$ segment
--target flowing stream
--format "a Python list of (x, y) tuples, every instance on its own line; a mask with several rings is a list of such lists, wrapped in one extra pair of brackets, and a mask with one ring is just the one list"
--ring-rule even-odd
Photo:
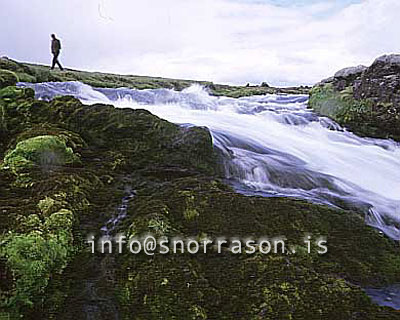
[(121, 204), (117, 209), (117, 210), (101, 229), (101, 233), (105, 236), (111, 236), (113, 232), (119, 223), (120, 222), (127, 216), (127, 212), (129, 201), (136, 195), (136, 191), (131, 190), (126, 196), (122, 198)]
[(86, 104), (102, 103), (111, 104), (121, 108), (138, 108), (145, 109), (162, 118), (175, 123), (184, 125), (207, 126), (212, 134), (214, 145), (222, 151), (226, 178), (239, 192), (269, 196), (283, 196), (300, 198), (337, 207), (357, 209), (365, 214), (366, 223), (379, 229), (393, 239), (400, 240), (400, 145), (394, 141), (364, 138), (359, 137), (345, 130), (328, 118), (319, 116), (307, 107), (308, 97), (303, 95), (270, 95), (233, 98), (210, 96), (204, 88), (195, 85), (180, 92), (167, 89), (143, 90), (125, 89), (93, 88), (79, 82), (52, 83), (35, 84), (20, 83), (20, 86), (31, 87), (35, 90), (37, 98), (46, 100), (61, 95), (73, 95)]

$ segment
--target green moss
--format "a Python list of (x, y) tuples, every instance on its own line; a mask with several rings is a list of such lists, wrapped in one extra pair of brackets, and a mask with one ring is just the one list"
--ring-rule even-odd
[(149, 233), (149, 232), (158, 236), (163, 236), (168, 235), (174, 230), (169, 219), (169, 215), (170, 215), (168, 207), (158, 201), (152, 201), (147, 204), (145, 214), (131, 222), (132, 223), (125, 229), (128, 230), (128, 237), (136, 236), (140, 236)]
[(154, 234), (158, 235), (159, 236), (163, 236), (167, 234), (171, 231), (171, 227), (168, 218), (164, 216), (157, 215), (155, 216), (150, 218), (148, 222), (148, 230)]
[(333, 119), (341, 125), (347, 127), (353, 132), (359, 135), (364, 136), (382, 138), (392, 138), (396, 140), (400, 140), (400, 133), (399, 129), (400, 119), (390, 113), (392, 106), (391, 104), (382, 104), (377, 108), (372, 100), (365, 99), (357, 100), (353, 98), (353, 92), (351, 86), (339, 92), (334, 89), (333, 85), (328, 83), (322, 86), (317, 86), (312, 89), (310, 93), (309, 106), (322, 115), (327, 116)]
[(67, 206), (67, 202), (63, 199), (58, 199), (56, 198), (60, 198), (60, 195), (54, 195), (53, 198), (48, 196), (38, 202), (38, 207), (42, 215), (46, 217), (59, 210), (63, 207)]
[(195, 205), (195, 197), (193, 193), (189, 191), (182, 191), (181, 193), (185, 198), (186, 206), (183, 213), (185, 219), (189, 221), (193, 220), (199, 216), (200, 214)]
[(4, 161), (5, 166), (9, 167), (15, 173), (29, 169), (36, 165), (41, 167), (52, 166), (60, 166), (73, 163), (79, 160), (78, 155), (75, 155), (72, 149), (66, 146), (65, 141), (57, 136), (52, 136), (48, 135), (46, 136), (39, 136), (22, 141), (17, 144), (14, 150), (11, 151), (6, 154)]
[[(42, 192), (46, 194), (44, 185), (52, 191), (56, 187), (58, 193), (50, 194), (38, 202), (37, 206), (41, 212), (37, 212), (34, 208), (25, 210), (17, 219), (19, 221), (18, 228), (11, 230), (3, 237), (0, 252), (0, 258), (5, 259), (9, 274), (14, 279), (11, 286), (5, 291), (0, 303), (13, 314), (30, 313), (34, 305), (39, 305), (43, 302), (44, 294), (50, 279), (56, 274), (60, 274), (65, 268), (77, 250), (74, 244), (74, 235), (73, 230), (78, 214), (84, 213), (89, 205), (84, 193), (94, 186), (88, 181), (84, 182), (84, 178), (78, 179), (71, 177), (60, 181), (48, 175), (41, 183), (37, 181)], [(28, 200), (34, 202), (35, 195)], [(93, 178), (93, 184), (99, 185)], [(66, 191), (60, 193), (60, 187)], [(76, 188), (80, 189), (77, 193)]]
[[(136, 226), (143, 225), (157, 204), (157, 208), (166, 207), (172, 228), (169, 233), (170, 239), (175, 236), (202, 239), (206, 237), (253, 237), (285, 235), (289, 244), (296, 248), (296, 254), (272, 255), (255, 254), (251, 255), (216, 254), (210, 253), (204, 255), (174, 254), (151, 257), (127, 253), (117, 258), (123, 274), (118, 280), (118, 289), (123, 314), (127, 318), (134, 312), (137, 317), (146, 316), (156, 319), (161, 309), (168, 318), (178, 314), (184, 314), (191, 318), (195, 310), (201, 310), (201, 315), (212, 315), (217, 318), (308, 319), (318, 318), (337, 319), (353, 317), (357, 319), (373, 319), (383, 312), (371, 303), (363, 291), (351, 283), (376, 284), (399, 281), (400, 267), (397, 262), (398, 250), (395, 243), (382, 237), (379, 233), (365, 225), (363, 219), (354, 213), (335, 210), (289, 199), (248, 197), (225, 191), (215, 184), (197, 177), (179, 179), (164, 183), (161, 188), (151, 188), (136, 196), (128, 217), (121, 229), (130, 223)], [(304, 232), (312, 232), (313, 239), (325, 234), (328, 240), (328, 251), (327, 255), (308, 254), (304, 242)], [(182, 219), (190, 208), (200, 213), (193, 219)], [(137, 237), (150, 231), (145, 227), (135, 229)]]
[(41, 301), (40, 297), (48, 283), (51, 270), (60, 270), (64, 267), (71, 250), (71, 246), (64, 230), (60, 235), (44, 238), (40, 232), (35, 231), (25, 235), (18, 235), (12, 236), (6, 246), (0, 250), (0, 254), (6, 257), (8, 266), (16, 279), (14, 294), (10, 297), (6, 303), (12, 310), (16, 310), (32, 306), (34, 302)]
[(352, 96), (347, 95), (348, 91), (343, 95), (340, 93), (335, 91), (332, 84), (329, 83), (323, 86), (318, 86), (313, 88), (310, 93), (309, 106), (319, 113), (326, 116), (330, 117), (334, 119), (338, 119), (339, 115), (347, 113), (352, 106)]
[(74, 220), (74, 216), (71, 210), (66, 209), (62, 209), (50, 215), (45, 221), (45, 227), (55, 232), (65, 230), (71, 230), (73, 225)]
[(32, 214), (22, 218), (22, 225), (26, 231), (30, 232), (31, 231), (42, 231), (43, 227), (43, 226), (42, 222), (40, 218), (37, 214)]
[(21, 72), (17, 72), (16, 74), (19, 80), (19, 82), (24, 82), (33, 83), (37, 82), (37, 80), (35, 76), (25, 73)]
[(12, 86), (1, 89), (0, 90), (0, 101), (4, 103), (5, 102), (16, 101), (14, 100), (20, 99), (24, 99), (33, 98), (35, 94), (35, 93), (32, 89), (28, 88), (20, 88)]
[(193, 208), (186, 208), (186, 210), (184, 212), (184, 216), (186, 220), (190, 221), (194, 219), (199, 216), (199, 213), (197, 209)]
[(14, 72), (8, 70), (4, 70), (0, 69), (0, 89), (6, 87), (11, 86), (15, 86), (15, 85), (19, 80), (17, 76)]
[(19, 88), (12, 86), (8, 87), (7, 87), (0, 90), (0, 99), (7, 102), (7, 101), (14, 100), (24, 95), (21, 94), (25, 91), (21, 88)]

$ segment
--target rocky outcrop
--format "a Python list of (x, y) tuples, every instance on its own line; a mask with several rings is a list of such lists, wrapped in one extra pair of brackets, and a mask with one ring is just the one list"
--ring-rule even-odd
[[(0, 105), (2, 124), (0, 128), (0, 274), (0, 318), (14, 318), (21, 314), (30, 315), (35, 313), (32, 307), (42, 305), (43, 294), (51, 279), (62, 272), (74, 259), (75, 254), (82, 249), (82, 237), (91, 232), (97, 232), (109, 217), (103, 216), (102, 212), (111, 212), (123, 196), (127, 177), (132, 176), (138, 187), (152, 176), (162, 181), (176, 177), (199, 175), (213, 176), (216, 166), (210, 132), (204, 128), (182, 128), (159, 118), (144, 110), (120, 109), (105, 105), (84, 106), (80, 101), (71, 97), (62, 97), (49, 102), (35, 100), (33, 90), (10, 86), (0, 90)], [(61, 303), (53, 300), (54, 296), (50, 294), (51, 305)], [(60, 292), (67, 290), (65, 285)]]
[(361, 65), (354, 67), (350, 67), (342, 69), (335, 73), (334, 77), (337, 78), (345, 78), (354, 77), (354, 78), (358, 77), (361, 73), (367, 69), (367, 67), (362, 65)]
[(392, 111), (396, 113), (400, 111), (400, 55), (391, 55), (387, 56), (383, 56), (379, 58), (354, 81), (354, 96), (356, 100), (365, 99), (370, 99), (378, 108), (383, 104), (391, 104), (393, 108)]
[(317, 84), (310, 92), (310, 107), (323, 115), (331, 117), (342, 125), (348, 128), (359, 135), (382, 138), (390, 138), (400, 141), (400, 55), (386, 55), (376, 59), (370, 67), (361, 66), (343, 69), (335, 74), (334, 77)]

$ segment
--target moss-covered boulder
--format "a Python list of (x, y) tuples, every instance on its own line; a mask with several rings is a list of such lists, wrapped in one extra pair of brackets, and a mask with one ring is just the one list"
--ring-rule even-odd
[(316, 85), (310, 92), (310, 98), (309, 103), (310, 107), (321, 114), (332, 118), (340, 124), (348, 128), (357, 134), (364, 136), (383, 138), (392, 138), (400, 142), (400, 55), (390, 55), (378, 58), (371, 66), (367, 68), (361, 66), (353, 68), (347, 68), (336, 73), (335, 76)]
[(15, 148), (7, 153), (4, 159), (4, 164), (16, 173), (37, 166), (44, 168), (46, 167), (59, 166), (75, 163), (79, 160), (78, 156), (73, 152), (72, 148), (67, 147), (66, 142), (58, 136), (44, 135), (46, 136), (39, 136), (27, 139), (18, 143)]
[(6, 70), (0, 69), (0, 89), (9, 86), (14, 86), (19, 80), (17, 76), (14, 72)]

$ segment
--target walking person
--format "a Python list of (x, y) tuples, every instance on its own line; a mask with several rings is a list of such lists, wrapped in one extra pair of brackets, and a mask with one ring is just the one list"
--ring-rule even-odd
[(61, 44), (60, 40), (56, 38), (55, 34), (52, 34), (51, 37), (52, 38), (51, 45), (51, 51), (53, 55), (52, 65), (51, 70), (53, 70), (56, 64), (57, 64), (59, 68), (63, 71), (64, 70), (62, 66), (58, 60), (58, 57), (60, 53), (61, 48)]

